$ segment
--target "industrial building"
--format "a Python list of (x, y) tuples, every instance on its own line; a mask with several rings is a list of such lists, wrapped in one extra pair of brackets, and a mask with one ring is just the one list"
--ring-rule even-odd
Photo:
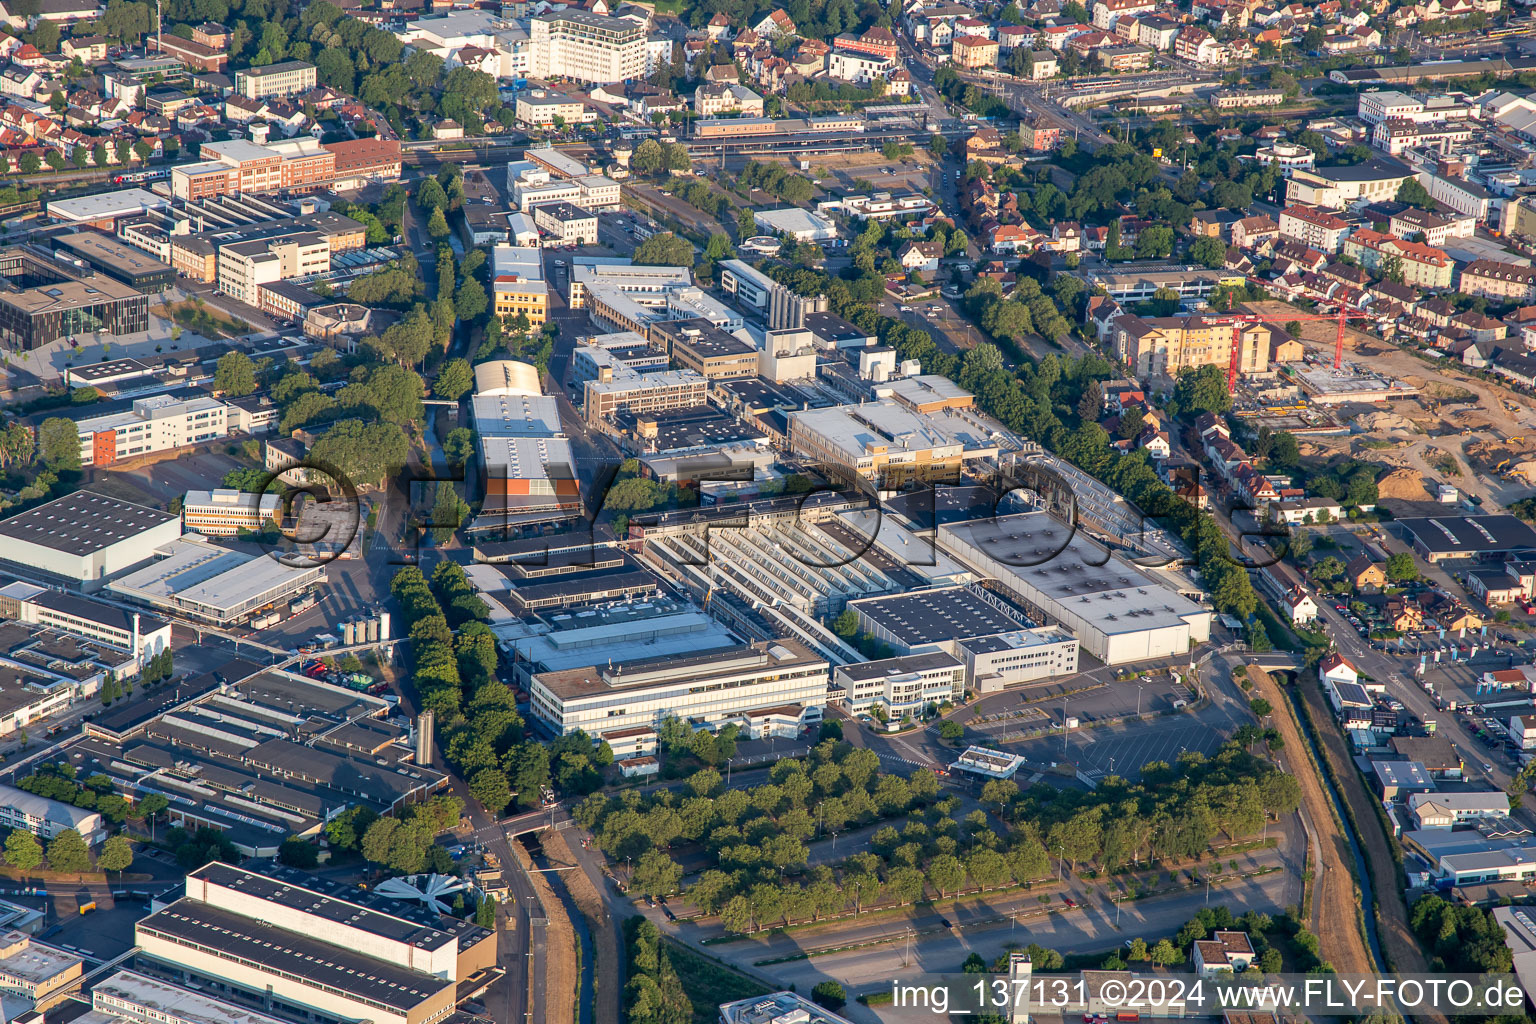
[(0, 785), (0, 827), (24, 830), (49, 841), (61, 832), (73, 829), (85, 839), (88, 845), (94, 845), (106, 836), (104, 820), (98, 812), (36, 795), (9, 785)]
[(181, 534), (180, 516), (90, 491), (78, 491), (0, 521), (0, 559), (23, 567), (29, 575), (46, 574), (74, 584), (92, 586), (145, 561), (156, 547), (176, 540)]
[(894, 491), (913, 481), (957, 481), (964, 464), (997, 457), (1000, 450), (991, 430), (975, 415), (949, 408), (933, 414), (921, 413), (890, 398), (858, 405), (811, 409), (790, 413), (789, 446), (795, 454), (815, 461), (826, 471), (847, 480), (864, 479)]
[(1088, 539), (1083, 533), (1043, 512), (1034, 512), (937, 526), (938, 547), (980, 572), (994, 578), (1039, 621), (1057, 623), (1078, 638), (1085, 652), (1110, 665), (1185, 654), (1193, 645), (1209, 639), (1213, 610), (1183, 595), (1177, 588)]
[(170, 623), (154, 615), (130, 611), (75, 594), (66, 593), (18, 580), (0, 586), (0, 616), (25, 624), (44, 627), (95, 644), (104, 645), (127, 653), (134, 662), (140, 662), (169, 648), (171, 641)]
[(888, 721), (899, 721), (905, 716), (918, 716), (929, 706), (958, 701), (964, 697), (965, 666), (951, 654), (939, 650), (866, 662), (855, 662), (835, 667), (833, 675), (833, 690), (840, 693), (842, 707), (851, 712), (865, 712), (878, 708)]
[(756, 347), (702, 318), (690, 318), (680, 320), (660, 321), (651, 325), (649, 335), (652, 344), (665, 347), (674, 365), (681, 369), (694, 371), (710, 380), (755, 377), (758, 372), (759, 357)]
[(57, 260), (49, 260), (23, 247), (0, 249), (0, 342), (12, 349), (33, 350), (62, 338), (99, 332), (116, 337), (148, 330), (148, 296), (135, 288)]
[(114, 596), (175, 615), (219, 626), (229, 626), (286, 609), (287, 604), (327, 581), (323, 567), (300, 559), (289, 561), (265, 555), (254, 555), (217, 546), (196, 533), (180, 537), (180, 519), (174, 519), (178, 536), (165, 543), (140, 545), (138, 557), (153, 556), (153, 562), (112, 582), (108, 588)]
[(1431, 563), (1459, 559), (1473, 559), (1503, 561), (1515, 558), (1527, 558), (1536, 553), (1536, 530), (1512, 514), (1469, 516), (1465, 515), (1401, 518), (1396, 521), (1419, 556)]
[(175, 275), (173, 268), (168, 264), (151, 257), (136, 247), (95, 231), (82, 231), (53, 238), (56, 248), (91, 265), (94, 269), (147, 294), (162, 292), (173, 284)]
[(170, 205), (169, 199), (144, 189), (130, 188), (74, 198), (51, 200), (46, 205), (47, 216), (56, 222), (74, 224), (84, 227), (93, 227), (106, 232), (113, 231), (118, 221), (139, 216), (148, 211), (163, 209)]
[(954, 586), (852, 600), (847, 605), (858, 617), (859, 629), (903, 654), (941, 649), (951, 654), (958, 654), (957, 643), (962, 639), (1008, 633), (1028, 628), (1025, 621), (996, 598), (969, 587)]
[(745, 725), (747, 734), (757, 736), (750, 713), (773, 710), (792, 716), (801, 728), (820, 723), (828, 692), (828, 662), (794, 640), (783, 639), (764, 643), (743, 644), (691, 655), (685, 654), (599, 664), (534, 674), (530, 686), (532, 714), (555, 735), (565, 735), (580, 729), (590, 734), (635, 727), (655, 727), (664, 717), (675, 716), (697, 728), (715, 729), (728, 722)]
[(142, 956), (161, 972), (202, 987), (256, 1001), (268, 1011), (304, 1019), (369, 1020), (376, 1024), (428, 1024), (454, 1011), (458, 981), (495, 963), (495, 934), (446, 918), (420, 919), (402, 907), (383, 910), (364, 904), (344, 888), (297, 872), (253, 871), (214, 862), (188, 875), (185, 896), (137, 923), (134, 935)]
[(332, 816), (359, 805), (381, 814), (431, 795), (443, 786), (446, 776), (419, 761), (407, 727), (388, 719), (394, 707), (382, 698), (243, 662), (227, 662), (214, 672), (134, 694), (97, 713), (86, 725), (86, 734), (61, 750), (59, 756), (85, 775), (99, 773), (111, 779), (115, 789), (135, 802), (151, 792), (170, 798), (169, 821), (190, 829), (215, 828), (247, 856), (274, 856), (287, 837), (314, 837)]
[(80, 1024), (288, 1024), (283, 1020), (255, 1011), (244, 1005), (216, 997), (209, 993), (180, 986), (138, 971), (120, 970), (104, 979), (94, 982), (91, 988), (91, 1011), (74, 1019)]

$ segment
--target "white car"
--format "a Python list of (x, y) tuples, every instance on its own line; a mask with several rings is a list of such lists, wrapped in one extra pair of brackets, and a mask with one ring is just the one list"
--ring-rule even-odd
[(554, 261), (554, 265), (558, 267), (564, 267), (567, 263), (562, 259), (558, 259)]
[(913, 307), (909, 305), (903, 305), (899, 307), (900, 312), (913, 312)]

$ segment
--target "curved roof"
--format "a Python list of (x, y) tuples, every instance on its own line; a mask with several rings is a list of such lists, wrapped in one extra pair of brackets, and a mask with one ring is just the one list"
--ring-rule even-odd
[(538, 371), (534, 366), (523, 362), (511, 360), (492, 360), (474, 367), (475, 391), (476, 396), (514, 396), (518, 395), (537, 396), (542, 394)]

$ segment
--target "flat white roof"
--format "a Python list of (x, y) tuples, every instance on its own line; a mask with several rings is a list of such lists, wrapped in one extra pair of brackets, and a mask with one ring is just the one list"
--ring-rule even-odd
[(137, 214), (152, 209), (162, 209), (171, 205), (168, 199), (143, 189), (132, 188), (75, 198), (50, 201), (47, 205), (47, 215), (58, 219), (73, 221), (91, 221)]
[(110, 591), (157, 607), (225, 615), (249, 601), (274, 590), (299, 587), (311, 580), (325, 578), (320, 567), (295, 567), (267, 555), (252, 555), (213, 545), (200, 535), (189, 534), (155, 551), (163, 557), (109, 585)]

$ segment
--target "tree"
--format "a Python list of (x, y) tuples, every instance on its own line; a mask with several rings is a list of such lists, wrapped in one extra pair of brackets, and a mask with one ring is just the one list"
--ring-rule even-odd
[(631, 890), (651, 898), (669, 895), (677, 891), (682, 877), (682, 869), (662, 850), (652, 849), (645, 852), (635, 864), (631, 879)]
[(23, 153), (20, 159), (20, 170), (26, 174), (31, 174), (35, 173), (40, 169), (42, 161), (38, 154), (34, 151), (28, 151)]
[(1255, 698), (1250, 701), (1250, 708), (1257, 717), (1262, 718), (1268, 716), (1273, 711), (1271, 703), (1263, 698)]
[(667, 231), (652, 236), (639, 243), (634, 252), (632, 261), (636, 264), (691, 267), (694, 261), (694, 251), (692, 243)]
[(90, 151), (92, 166), (97, 167), (103, 167), (107, 165), (108, 154), (105, 144), (98, 142), (93, 144)]
[(64, 166), (65, 160), (63, 156), (58, 150), (50, 149), (45, 155), (44, 160), (52, 170), (56, 172), (62, 170)]
[(1293, 99), (1299, 94), (1300, 86), (1295, 76), (1283, 70), (1276, 68), (1270, 72), (1270, 87), (1282, 91), (1286, 99)]
[(664, 160), (664, 154), (660, 143), (653, 139), (648, 138), (640, 143), (635, 149), (630, 160), (630, 168), (635, 174), (646, 175), (652, 174), (662, 168)]
[(440, 241), (448, 237), (451, 231), (441, 208), (433, 210), (428, 220), (427, 231), (430, 237), (436, 241)]
[(944, 136), (937, 134), (933, 134), (930, 139), (929, 146), (929, 150), (936, 159), (942, 159), (948, 148), (948, 143)]
[(1285, 431), (1274, 433), (1268, 460), (1274, 466), (1280, 468), (1293, 468), (1299, 464), (1300, 456), (1298, 442), (1294, 435)]
[(942, 897), (945, 893), (956, 891), (963, 885), (966, 873), (962, 864), (955, 856), (942, 854), (932, 859), (928, 865), (927, 876)]
[(448, 199), (442, 185), (434, 178), (428, 177), (423, 180), (417, 191), (416, 198), (416, 204), (425, 210), (439, 210), (447, 206)]
[(472, 277), (467, 277), (459, 286), (454, 296), (454, 306), (459, 318), (465, 321), (477, 321), (489, 306), (485, 290), (482, 284)]
[(43, 850), (36, 837), (31, 833), (21, 828), (12, 831), (5, 841), (4, 856), (7, 863), (22, 871), (32, 871), (41, 865), (43, 858)]
[(1193, 260), (1209, 268), (1215, 269), (1224, 265), (1226, 256), (1226, 246), (1218, 239), (1210, 237), (1201, 237), (1194, 242), (1190, 250), (1190, 255)]
[(452, 401), (458, 401), (473, 388), (473, 373), (469, 363), (464, 359), (460, 358), (452, 360), (443, 366), (433, 383), (432, 392), (436, 398)]
[(1398, 552), (1389, 556), (1385, 564), (1385, 572), (1388, 579), (1394, 583), (1410, 582), (1418, 578), (1419, 574), (1411, 552)]
[(1426, 210), (1434, 208), (1434, 202), (1424, 185), (1415, 177), (1408, 177), (1403, 181), (1398, 190), (1395, 197), (1397, 201)]
[(1174, 400), (1181, 412), (1194, 415), (1206, 412), (1224, 413), (1231, 408), (1232, 400), (1226, 389), (1225, 375), (1222, 368), (1212, 365), (1205, 365), (1196, 370), (1185, 369), (1180, 371), (1175, 384)]
[(63, 417), (51, 417), (44, 420), (38, 428), (38, 454), (47, 468), (55, 473), (81, 469), (81, 455), (78, 429), (74, 421)]
[(511, 801), (512, 796), (506, 775), (498, 769), (486, 768), (475, 774), (470, 782), (470, 793), (492, 814), (499, 815)]
[(51, 870), (70, 873), (88, 871), (91, 865), (89, 848), (78, 831), (71, 829), (66, 829), (56, 835), (54, 839), (48, 844), (47, 855), (48, 864)]
[(1184, 958), (1178, 948), (1167, 938), (1159, 940), (1151, 952), (1150, 957), (1153, 964), (1160, 966), (1171, 966), (1181, 963)]
[(255, 364), (243, 351), (231, 350), (220, 357), (216, 363), (215, 380), (215, 389), (231, 397), (240, 397), (249, 395), (256, 390), (256, 375)]
[(952, 720), (946, 720), (939, 726), (939, 732), (941, 740), (948, 742), (958, 742), (964, 735), (964, 727), (959, 723)]
[(818, 1004), (835, 1013), (843, 1008), (846, 1003), (846, 993), (842, 985), (835, 981), (827, 980), (815, 985), (812, 990), (812, 1000)]
[(98, 855), (98, 867), (103, 871), (120, 873), (128, 868), (134, 860), (134, 855), (128, 839), (121, 835), (112, 835), (105, 840)]

